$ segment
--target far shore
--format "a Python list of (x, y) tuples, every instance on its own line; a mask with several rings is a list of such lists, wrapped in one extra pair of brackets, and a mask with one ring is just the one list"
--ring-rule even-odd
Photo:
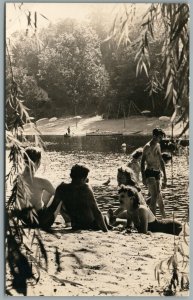
[[(157, 127), (161, 127), (165, 132), (167, 136), (172, 136), (172, 129), (171, 125), (169, 121), (161, 121), (156, 117), (132, 116), (125, 119), (104, 119), (100, 116), (89, 117), (81, 116), (76, 117), (70, 117), (56, 118), (54, 117), (50, 119), (46, 118), (43, 118), (37, 121), (36, 124), (38, 129), (42, 135), (65, 135), (67, 132), (67, 128), (70, 127), (70, 136), (80, 136), (89, 134), (104, 135), (111, 135), (115, 134), (132, 135), (130, 134), (139, 135), (151, 135), (153, 128)], [(184, 124), (180, 123), (175, 125), (173, 131), (173, 136), (176, 137), (180, 134), (183, 129), (183, 125)], [(24, 128), (25, 129), (24, 133), (27, 135), (35, 134), (35, 131), (29, 125), (25, 125)], [(186, 137), (189, 135), (186, 133)]]

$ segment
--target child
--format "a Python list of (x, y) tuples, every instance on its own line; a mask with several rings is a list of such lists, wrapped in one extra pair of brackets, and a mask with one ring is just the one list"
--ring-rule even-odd
[(140, 164), (143, 151), (143, 148), (139, 148), (135, 150), (131, 155), (131, 157), (127, 165), (127, 166), (133, 170), (137, 181), (138, 183), (140, 180), (140, 176), (141, 168)]

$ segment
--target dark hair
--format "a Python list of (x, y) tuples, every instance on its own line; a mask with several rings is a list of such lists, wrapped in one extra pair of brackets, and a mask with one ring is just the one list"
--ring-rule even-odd
[(27, 165), (29, 165), (30, 160), (34, 163), (39, 162), (41, 158), (41, 150), (37, 149), (39, 148), (31, 147), (27, 147), (25, 150), (24, 156), (24, 160)]
[(166, 163), (172, 159), (172, 155), (170, 153), (164, 152), (162, 154), (162, 158), (164, 161)]
[(166, 135), (164, 131), (160, 128), (154, 128), (152, 132), (152, 135), (156, 137), (160, 136), (165, 137)]
[(137, 189), (134, 187), (129, 186), (121, 185), (119, 189), (118, 188), (118, 192), (119, 194), (123, 192), (124, 193), (128, 193), (126, 194), (130, 197), (134, 197), (133, 208), (133, 209), (137, 209), (140, 205), (140, 200)]
[(70, 177), (73, 179), (82, 179), (87, 177), (90, 170), (87, 167), (80, 165), (77, 164), (73, 166), (70, 173)]
[(134, 159), (137, 159), (142, 156), (143, 150), (143, 148), (139, 148), (135, 150), (131, 155)]
[[(136, 179), (134, 172), (130, 167), (120, 167), (122, 168), (118, 168), (118, 172), (122, 173), (122, 175), (123, 173), (126, 179), (126, 185), (130, 186), (134, 186), (139, 192), (141, 190)], [(119, 185), (123, 185), (122, 184), (118, 182)], [(117, 176), (118, 178), (118, 173)]]

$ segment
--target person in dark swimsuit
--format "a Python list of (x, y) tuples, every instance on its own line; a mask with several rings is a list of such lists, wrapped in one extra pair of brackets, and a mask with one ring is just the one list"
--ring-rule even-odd
[(176, 220), (170, 219), (161, 220), (157, 220), (155, 216), (149, 208), (148, 206), (142, 205), (140, 203), (140, 199), (138, 193), (136, 189), (130, 186), (126, 186), (122, 185), (118, 191), (120, 204), (123, 208), (127, 210), (127, 227), (129, 228), (133, 222), (135, 227), (139, 233), (143, 233), (154, 232), (161, 232), (175, 235), (179, 235), (182, 230), (182, 224)]
[(91, 188), (88, 184), (88, 178), (89, 169), (84, 166), (78, 165), (74, 165), (71, 170), (70, 177), (71, 175), (72, 182), (68, 184), (62, 183), (57, 187), (54, 199), (56, 204), (62, 202), (68, 215), (69, 215), (71, 221), (71, 225), (73, 230), (89, 230), (87, 229), (96, 230), (101, 230), (107, 233), (107, 225), (103, 216), (98, 206)]
[[(141, 170), (143, 183), (148, 186), (148, 190), (151, 197), (150, 202), (150, 208), (154, 215), (156, 215), (156, 207), (158, 202), (161, 215), (164, 219), (166, 217), (165, 212), (163, 200), (161, 190), (160, 182), (161, 174), (161, 170), (163, 173), (163, 180), (162, 187), (165, 188), (167, 180), (164, 161), (162, 157), (160, 145), (160, 141), (161, 141), (165, 134), (161, 129), (155, 128), (152, 133), (153, 136), (151, 141), (144, 146), (143, 151), (141, 162)], [(146, 169), (145, 167), (146, 164)]]

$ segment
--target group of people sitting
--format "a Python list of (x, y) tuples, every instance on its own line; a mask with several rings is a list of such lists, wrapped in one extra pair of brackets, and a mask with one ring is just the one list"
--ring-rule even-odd
[[(46, 179), (40, 178), (35, 176), (35, 172), (39, 168), (41, 161), (41, 152), (35, 148), (26, 148), (24, 156), (25, 168), (21, 176), (23, 180), (27, 185), (30, 192), (27, 199), (24, 199), (20, 206), (22, 208), (19, 213), (19, 217), (26, 226), (35, 227), (40, 227), (44, 229), (50, 228), (53, 224), (59, 212), (64, 219), (67, 226), (71, 226), (73, 230), (101, 230), (105, 232), (114, 228), (125, 218), (125, 227), (129, 233), (133, 227), (140, 233), (157, 232), (163, 232), (178, 235), (182, 229), (181, 223), (172, 219), (165, 219), (165, 213), (160, 184), (161, 173), (163, 173), (163, 181), (162, 186), (165, 187), (167, 180), (164, 160), (169, 160), (170, 154), (162, 155), (160, 147), (160, 142), (165, 133), (160, 129), (157, 128), (153, 130), (153, 135), (151, 141), (145, 145), (143, 149), (137, 149), (132, 155), (127, 167), (123, 167), (118, 169), (117, 177), (118, 185), (119, 208), (114, 211), (110, 208), (106, 216), (102, 214), (98, 206), (92, 189), (88, 183), (89, 168), (78, 164), (73, 166), (70, 173), (71, 183), (62, 183), (55, 189), (51, 183)], [(149, 195), (149, 203), (144, 198), (140, 186), (140, 172), (142, 175), (142, 181), (148, 187)], [(156, 219), (156, 207), (158, 203), (163, 220)], [(30, 217), (30, 209), (35, 210), (35, 218)]]

